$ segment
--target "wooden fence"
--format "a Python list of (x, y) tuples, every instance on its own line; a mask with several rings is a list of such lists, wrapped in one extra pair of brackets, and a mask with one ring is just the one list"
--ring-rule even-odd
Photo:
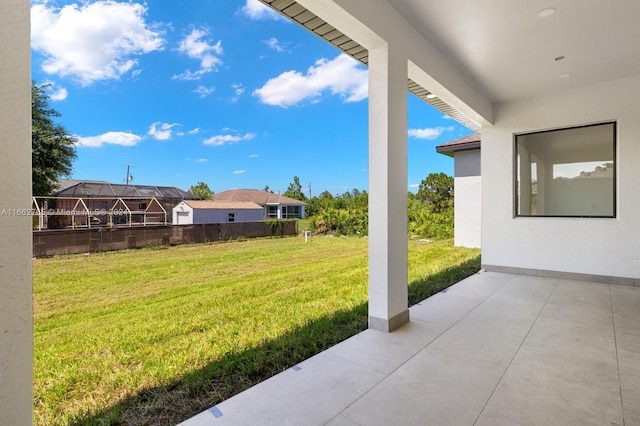
[(211, 242), (230, 240), (241, 238), (251, 238), (271, 236), (288, 236), (297, 234), (297, 221), (292, 220), (273, 222), (244, 222), (213, 224), (145, 226), (141, 227), (116, 227), (110, 228), (104, 227), (88, 229), (74, 229), (37, 231), (33, 231), (33, 257), (46, 257), (55, 255), (85, 253), (138, 248), (150, 246), (171, 245)]

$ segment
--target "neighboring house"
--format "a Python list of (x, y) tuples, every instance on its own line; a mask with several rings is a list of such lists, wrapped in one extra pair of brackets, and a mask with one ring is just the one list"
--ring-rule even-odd
[(259, 190), (247, 189), (234, 189), (215, 194), (213, 198), (217, 201), (240, 202), (253, 202), (264, 208), (264, 218), (284, 219), (301, 218), (305, 218), (305, 209), (306, 203), (301, 201), (269, 192)]
[(250, 202), (201, 201), (186, 200), (179, 203), (173, 210), (173, 225), (240, 222), (252, 222), (259, 221), (264, 219), (264, 208), (256, 203)]
[(458, 246), (476, 248), (481, 247), (481, 156), (480, 148), (481, 144), (480, 134), (476, 132), (464, 137), (436, 146), (437, 152), (454, 158), (454, 244)]
[[(609, 2), (557, 1), (547, 8), (539, 2), (496, 1), (492, 2), (417, 0), (295, 0), (261, 2), (277, 10), (368, 67), (369, 235), (368, 327), (388, 332), (409, 321), (408, 296), (407, 173), (407, 90), (482, 135), (482, 266), (488, 270), (579, 279), (570, 285), (585, 285), (582, 280), (640, 285), (640, 198), (638, 194), (640, 147), (640, 48), (639, 1), (631, 0)], [(31, 218), (9, 212), (0, 222), (0, 321), (2, 328), (0, 350), (0, 381), (6, 391), (0, 394), (0, 424), (31, 424), (33, 403), (32, 237)], [(0, 198), (4, 209), (27, 209), (31, 201), (30, 3), (22, 0), (3, 0), (0, 4), (0, 60), (7, 65), (0, 68), (0, 126), (3, 130), (3, 142), (0, 146)], [(611, 169), (598, 177), (574, 182), (577, 190), (568, 197), (560, 177), (572, 178), (599, 168)], [(574, 300), (586, 315), (590, 312), (584, 300)], [(520, 289), (528, 292), (526, 279), (521, 281)], [(299, 211), (303, 217), (304, 204), (295, 204)]]
[(58, 182), (60, 189), (53, 196), (60, 197), (93, 198), (109, 198), (148, 199), (153, 198), (157, 199), (165, 210), (169, 212), (179, 203), (183, 200), (199, 200), (200, 198), (188, 192), (175, 187), (162, 186), (122, 184), (114, 184), (102, 181), (62, 180)]
[[(112, 225), (130, 225), (163, 224), (170, 223), (172, 211), (175, 206), (184, 200), (198, 200), (199, 198), (188, 192), (174, 187), (159, 186), (114, 184), (102, 181), (60, 180), (58, 184), (58, 190), (50, 197), (34, 197), (34, 206), (36, 213), (40, 214), (40, 228), (53, 228), (79, 225), (83, 226)], [(46, 215), (46, 211), (65, 212), (65, 214)], [(66, 212), (78, 212), (75, 216)], [(115, 210), (118, 214), (107, 214)]]

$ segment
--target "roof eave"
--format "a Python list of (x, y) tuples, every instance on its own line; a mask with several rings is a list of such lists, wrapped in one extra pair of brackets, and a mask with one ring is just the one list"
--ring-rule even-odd
[(453, 157), (456, 152), (474, 150), (481, 149), (481, 141), (476, 141), (468, 143), (453, 145), (446, 145), (448, 144), (436, 146), (436, 151), (441, 154)]

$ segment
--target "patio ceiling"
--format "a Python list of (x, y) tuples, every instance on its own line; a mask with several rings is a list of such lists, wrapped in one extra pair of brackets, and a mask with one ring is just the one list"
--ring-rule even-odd
[[(494, 102), (508, 101), (544, 95), (558, 90), (626, 77), (640, 73), (640, 44), (634, 42), (640, 39), (640, 27), (636, 21), (640, 13), (640, 2), (633, 0), (623, 0), (605, 3), (600, 0), (549, 0), (545, 2), (530, 2), (507, 0), (493, 0), (482, 2), (470, 2), (466, 0), (433, 1), (417, 0), (387, 0), (415, 29), (447, 57), (449, 61)], [(364, 64), (368, 63), (368, 53), (364, 48), (293, 0), (260, 0), (342, 50)], [(409, 91), (472, 129), (477, 130), (478, 126), (455, 109), (438, 99), (428, 99), (429, 90), (409, 80)]]
[[(636, 0), (623, 0), (612, 2), (597, 0), (547, 0), (543, 2), (496, 0), (477, 2), (465, 0), (432, 1), (418, 0), (387, 0), (399, 13), (426, 38), (448, 57), (453, 64), (484, 89), (493, 102), (507, 101), (543, 95), (562, 89), (592, 84), (638, 74), (640, 70), (640, 26), (637, 21), (640, 11), (640, 3)], [(546, 9), (550, 15), (544, 18)]]

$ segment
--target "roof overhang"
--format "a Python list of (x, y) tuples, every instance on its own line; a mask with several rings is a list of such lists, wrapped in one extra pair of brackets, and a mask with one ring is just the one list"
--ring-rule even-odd
[(481, 137), (479, 133), (473, 133), (473, 134), (436, 146), (436, 150), (437, 152), (448, 156), (453, 157), (456, 152), (473, 150), (481, 149)]
[[(355, 10), (364, 11), (361, 6), (365, 3), (339, 0), (260, 0), (260, 1), (336, 47), (346, 54), (365, 65), (370, 61), (366, 45), (388, 42), (386, 38), (407, 22), (384, 0), (367, 0), (366, 9), (373, 9), (377, 6), (390, 9), (381, 15), (384, 21), (376, 26), (360, 21), (364, 16), (356, 18), (356, 14), (349, 12)], [(413, 31), (411, 39), (429, 51), (432, 60), (434, 56), (438, 59), (431, 61), (419, 54), (412, 55), (409, 60), (409, 76), (407, 84), (408, 91), (467, 127), (477, 131), (483, 124), (489, 124), (492, 119), (492, 106), (480, 93), (473, 93), (471, 97), (476, 99), (481, 114), (472, 108), (463, 100), (453, 94), (445, 84), (423, 70), (428, 69), (449, 79), (453, 79), (469, 93), (476, 91), (454, 67), (449, 65), (445, 58), (419, 34)], [(380, 36), (371, 27), (385, 28), (388, 33)], [(328, 23), (324, 16), (330, 16), (332, 25)], [(369, 18), (375, 17), (368, 13)]]

